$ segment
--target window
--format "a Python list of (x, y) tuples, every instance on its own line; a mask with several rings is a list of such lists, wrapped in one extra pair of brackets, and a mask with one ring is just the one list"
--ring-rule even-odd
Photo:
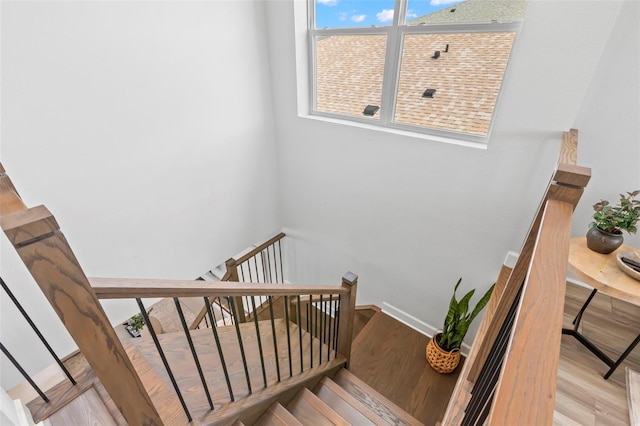
[(526, 9), (526, 0), (355, 0), (309, 0), (309, 33), (311, 57), (311, 114), (344, 119), (456, 139), (487, 143), (489, 138), (506, 68), (515, 38)]

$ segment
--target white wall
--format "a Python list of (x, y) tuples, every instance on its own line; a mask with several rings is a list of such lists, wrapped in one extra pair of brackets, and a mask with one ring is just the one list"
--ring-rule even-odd
[[(295, 266), (290, 279), (305, 282), (337, 282), (344, 271), (351, 270), (360, 276), (358, 304), (386, 302), (436, 327), (442, 323), (456, 278), (463, 277), (462, 291), (476, 287), (482, 292), (493, 282), (508, 250), (518, 251), (556, 162), (562, 132), (572, 127), (623, 2), (615, 1), (532, 1), (512, 58), (492, 138), (486, 151), (299, 117), (297, 113), (295, 49), (304, 49), (304, 31), (294, 29), (292, 20), (304, 3), (288, 1), (269, 2), (267, 13), (275, 111), (283, 218), (287, 234), (295, 237)], [(638, 141), (624, 140), (630, 146)]]
[[(592, 167), (592, 178), (586, 190), (580, 208), (576, 210), (574, 225), (574, 234), (583, 234), (593, 213), (591, 205), (603, 198), (615, 203), (620, 199), (618, 194), (640, 189), (640, 24), (640, 3), (633, 0), (627, 0), (615, 24), (615, 29), (607, 44), (593, 79), (587, 92), (576, 120), (576, 127), (581, 130), (580, 139), (579, 162)], [(625, 243), (640, 248), (640, 235), (625, 235)]]
[[(277, 169), (263, 3), (259, 1), (150, 2), (46, 2), (2, 2), (1, 41), (1, 160), (28, 205), (44, 204), (53, 212), (88, 276), (194, 279), (238, 251), (280, 230), (277, 207)], [(75, 347), (62, 330), (47, 304), (3, 235), (1, 274), (63, 356)], [(2, 341), (32, 373), (51, 363), (38, 344), (6, 297), (2, 297)], [(124, 306), (107, 301), (106, 308), (114, 322), (127, 318), (135, 308), (135, 303)], [(2, 387), (10, 389), (20, 378), (2, 356)]]

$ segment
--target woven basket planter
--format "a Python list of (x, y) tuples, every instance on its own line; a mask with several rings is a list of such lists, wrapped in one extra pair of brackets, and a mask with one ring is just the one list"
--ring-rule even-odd
[(457, 348), (450, 352), (445, 351), (438, 345), (437, 341), (440, 337), (440, 333), (436, 333), (429, 341), (426, 347), (426, 358), (430, 366), (436, 371), (440, 373), (451, 373), (458, 366), (460, 359), (460, 350)]

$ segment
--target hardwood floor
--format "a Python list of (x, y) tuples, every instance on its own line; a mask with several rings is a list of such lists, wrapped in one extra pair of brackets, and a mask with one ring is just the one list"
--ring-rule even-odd
[[(562, 336), (562, 343), (557, 388), (554, 424), (559, 425), (629, 425), (628, 405), (626, 396), (625, 367), (640, 372), (640, 349), (636, 348), (607, 381), (602, 377), (608, 370), (607, 366), (571, 336)], [(640, 332), (640, 307), (598, 293), (584, 313), (581, 331), (610, 357), (617, 358)], [(573, 319), (590, 293), (590, 289), (568, 283), (565, 301), (564, 327), (570, 327)]]
[(453, 390), (460, 370), (460, 365), (452, 374), (439, 374), (428, 365), (425, 355), (425, 350), (428, 338), (424, 335), (412, 329), (383, 313), (376, 313), (371, 319), (364, 330), (357, 335), (352, 345), (352, 358), (349, 369), (352, 373), (420, 421), (428, 425), (433, 425), (442, 419), (450, 396)]

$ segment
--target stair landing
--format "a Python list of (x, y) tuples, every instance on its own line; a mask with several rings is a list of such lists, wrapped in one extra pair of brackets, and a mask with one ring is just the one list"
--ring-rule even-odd
[(449, 374), (441, 374), (432, 369), (426, 361), (425, 350), (429, 338), (387, 315), (380, 312), (374, 315), (354, 340), (352, 347), (352, 355), (349, 371), (424, 424), (435, 424), (442, 419), (464, 361), (464, 357), (455, 371)]

